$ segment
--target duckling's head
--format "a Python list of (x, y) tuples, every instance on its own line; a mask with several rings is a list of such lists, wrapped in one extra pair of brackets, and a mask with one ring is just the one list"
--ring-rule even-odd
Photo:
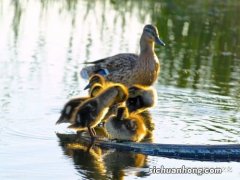
[(103, 76), (99, 74), (93, 74), (89, 79), (89, 84), (83, 89), (85, 90), (92, 87), (93, 85), (97, 83), (102, 85), (102, 87), (105, 83), (105, 80)]
[(89, 91), (90, 98), (91, 97), (95, 97), (103, 90), (103, 86), (101, 84), (97, 83), (96, 83), (92, 86), (91, 87)]
[(115, 100), (116, 103), (122, 103), (127, 100), (128, 96), (128, 92), (127, 87), (121, 84), (114, 84), (112, 87), (116, 89), (117, 89), (118, 93), (118, 94)]
[(145, 125), (142, 117), (138, 114), (130, 114), (130, 116), (121, 120), (118, 119), (117, 116), (115, 116), (109, 119), (110, 120), (106, 122), (106, 129), (111, 139), (116, 139), (121, 140), (134, 141), (138, 142), (142, 140), (146, 135), (148, 131)]
[(153, 88), (140, 86), (141, 85), (135, 85), (129, 88), (129, 96), (126, 102), (126, 104), (129, 110), (129, 112), (138, 111), (144, 110), (148, 108), (153, 107), (156, 101), (156, 96), (157, 98), (156, 92)]
[(103, 85), (105, 82), (105, 80), (103, 76), (99, 74), (96, 74), (92, 75), (89, 79), (89, 83), (94, 84), (94, 83), (98, 83)]
[(87, 97), (77, 97), (70, 99), (64, 106), (61, 112), (61, 115), (59, 119), (56, 123), (56, 124), (65, 123), (69, 123), (74, 111), (76, 107), (80, 105), (80, 104), (88, 99)]
[(144, 40), (150, 43), (156, 42), (155, 43), (158, 45), (165, 46), (165, 44), (159, 37), (158, 31), (157, 27), (150, 24), (147, 25), (146, 24), (143, 30), (143, 33), (142, 38), (144, 38)]

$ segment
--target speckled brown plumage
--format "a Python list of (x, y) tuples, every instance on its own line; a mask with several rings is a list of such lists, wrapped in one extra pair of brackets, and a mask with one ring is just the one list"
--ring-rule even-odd
[(83, 68), (80, 74), (86, 73), (90, 76), (96, 73), (102, 69), (107, 69), (109, 73), (105, 78), (109, 81), (123, 84), (129, 87), (134, 84), (138, 84), (147, 86), (151, 86), (156, 80), (160, 71), (160, 66), (159, 61), (154, 51), (155, 43), (159, 44), (164, 46), (165, 45), (159, 38), (158, 32), (156, 27), (152, 25), (146, 25), (143, 30), (143, 32), (140, 41), (140, 55), (129, 53), (124, 53), (102, 59), (92, 62), (87, 62), (84, 64), (93, 64)]

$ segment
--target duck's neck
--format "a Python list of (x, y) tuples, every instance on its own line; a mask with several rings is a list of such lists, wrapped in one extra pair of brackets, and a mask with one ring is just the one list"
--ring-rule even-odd
[(149, 53), (154, 54), (155, 47), (155, 43), (152, 41), (148, 41), (142, 36), (140, 40), (140, 55), (142, 54)]

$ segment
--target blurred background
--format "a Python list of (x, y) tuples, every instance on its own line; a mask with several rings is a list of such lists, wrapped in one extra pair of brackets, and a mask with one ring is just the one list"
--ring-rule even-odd
[[(236, 0), (184, 0), (139, 0), (98, 0), (94, 1), (88, 0), (0, 0), (0, 160), (0, 178), (7, 179), (56, 178), (60, 179), (109, 178), (111, 173), (127, 179), (138, 178), (147, 176), (154, 179), (159, 176), (148, 174), (148, 167), (165, 164), (171, 167), (182, 165), (195, 166), (211, 166), (232, 167), (232, 172), (217, 177), (224, 179), (228, 176), (236, 179), (240, 177), (239, 164), (233, 163), (196, 162), (118, 153), (106, 157), (98, 156), (92, 159), (100, 164), (94, 170), (93, 165), (79, 165), (78, 157), (83, 154), (65, 150), (55, 133), (58, 129), (55, 125), (63, 105), (71, 96), (87, 94), (82, 89), (87, 83), (79, 77), (79, 72), (85, 61), (92, 61), (123, 52), (139, 53), (139, 41), (144, 25), (150, 23), (157, 26), (162, 40), (166, 43), (166, 47), (156, 47), (156, 53), (160, 60), (161, 66), (161, 72), (155, 87), (158, 93), (158, 104), (151, 111), (152, 117), (155, 124), (154, 137), (154, 143), (215, 144), (240, 143), (240, 22), (237, 15), (240, 10), (240, 2)], [(126, 160), (124, 165), (117, 166), (118, 159), (110, 163), (114, 166), (107, 169), (109, 160), (117, 156), (126, 158), (121, 159), (134, 159), (131, 163)], [(82, 161), (91, 161), (92, 156), (87, 156)], [(168, 179), (172, 179), (176, 176), (166, 175)], [(96, 175), (96, 169), (101, 169), (100, 173)], [(210, 174), (205, 179), (213, 179)], [(194, 178), (189, 175), (183, 179)], [(68, 133), (66, 128), (60, 129)], [(101, 163), (98, 158), (103, 158)]]

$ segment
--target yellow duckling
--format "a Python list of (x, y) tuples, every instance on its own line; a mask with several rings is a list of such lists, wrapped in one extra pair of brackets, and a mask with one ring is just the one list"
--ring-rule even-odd
[(156, 90), (151, 87), (146, 87), (139, 85), (133, 85), (135, 86), (131, 86), (128, 90), (129, 92), (129, 96), (126, 102), (126, 106), (128, 107), (129, 112), (138, 112), (138, 113), (143, 111), (154, 106), (157, 98), (157, 95)]
[(143, 119), (149, 115), (145, 114), (143, 115), (140, 113), (132, 113), (128, 114), (127, 108), (123, 107), (118, 108), (117, 116), (114, 116), (107, 121), (105, 126), (111, 140), (112, 139), (122, 140), (138, 142), (142, 140), (150, 134), (153, 129), (153, 125), (149, 123), (151, 122), (150, 121)]
[[(139, 85), (135, 85), (128, 88), (129, 95), (127, 100), (126, 101), (126, 106), (128, 109), (129, 113), (133, 113), (132, 112), (136, 113), (140, 113), (154, 106), (157, 98), (157, 94), (155, 89), (151, 87), (148, 87)], [(120, 104), (115, 104), (115, 105), (111, 107), (106, 115), (103, 120), (103, 126), (105, 123), (110, 117), (111, 116), (116, 114), (118, 110), (118, 107), (122, 105)]]
[(90, 91), (90, 96), (88, 97), (75, 97), (69, 100), (64, 106), (61, 112), (61, 113), (60, 117), (56, 123), (57, 124), (64, 123), (68, 123), (73, 114), (74, 111), (76, 107), (80, 105), (83, 102), (87, 100), (92, 97), (95, 97), (102, 89), (102, 85), (97, 83), (91, 87), (89, 93)]
[(87, 62), (84, 64), (93, 64), (93, 65), (85, 67), (81, 70), (81, 75), (84, 79), (88, 79), (88, 77), (94, 74), (100, 74), (105, 76), (107, 81), (109, 81), (117, 83), (121, 83), (129, 87), (134, 84), (138, 84), (147, 86), (151, 86), (156, 80), (158, 76), (160, 70), (160, 66), (159, 61), (155, 53), (155, 43), (159, 45), (165, 46), (165, 44), (159, 37), (158, 31), (156, 27), (152, 25), (146, 25), (143, 30), (143, 32), (140, 41), (140, 54), (138, 55), (130, 53), (117, 54), (117, 55), (91, 62)]
[(113, 84), (115, 85), (110, 86), (106, 89), (101, 91), (97, 96), (89, 99), (80, 104), (78, 107), (76, 107), (69, 122), (73, 124), (68, 127), (77, 130), (77, 131), (88, 130), (89, 133), (93, 141), (95, 134), (95, 132), (93, 128), (99, 124), (106, 114), (109, 108), (110, 107), (117, 103), (121, 103), (127, 100), (128, 93), (126, 89), (127, 88), (122, 85), (118, 84)]
[(97, 84), (95, 83), (102, 85), (100, 86), (105, 87), (107, 84), (105, 79), (102, 75), (98, 74), (93, 74), (89, 79), (89, 83), (84, 89), (84, 90), (89, 89), (89, 95), (91, 92), (91, 88), (92, 88), (94, 84)]

